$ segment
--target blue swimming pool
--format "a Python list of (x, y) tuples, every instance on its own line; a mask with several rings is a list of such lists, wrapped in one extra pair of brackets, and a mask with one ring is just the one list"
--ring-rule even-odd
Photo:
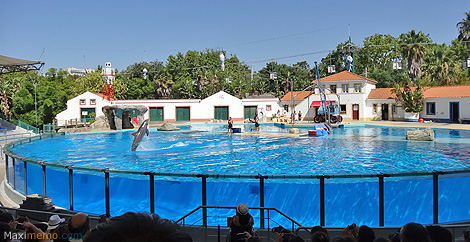
[[(201, 204), (201, 180), (191, 175), (200, 174), (222, 175), (207, 180), (207, 205), (235, 206), (242, 201), (250, 206), (259, 206), (259, 180), (245, 176), (239, 179), (232, 175), (275, 175), (265, 180), (265, 206), (277, 208), (304, 225), (319, 225), (319, 194), (318, 179), (303, 179), (299, 177), (323, 175), (337, 176), (325, 181), (326, 226), (343, 226), (352, 222), (374, 226), (378, 226), (378, 183), (372, 177), (343, 179), (341, 175), (370, 174), (408, 174), (404, 177), (385, 178), (385, 225), (400, 225), (412, 221), (432, 224), (433, 212), (432, 175), (420, 176), (414, 175), (433, 171), (464, 170), (470, 168), (470, 131), (435, 129), (436, 140), (432, 142), (405, 141), (406, 131), (416, 129), (366, 125), (348, 126), (337, 129), (329, 137), (287, 136), (288, 130), (271, 125), (261, 125), (260, 134), (249, 132), (252, 125), (235, 125), (242, 128), (243, 134), (226, 134), (226, 125), (180, 125), (181, 131), (161, 132), (151, 128), (149, 137), (145, 136), (136, 152), (130, 151), (133, 138), (132, 131), (69, 135), (41, 139), (15, 146), (12, 151), (23, 156), (54, 163), (94, 169), (110, 168), (111, 215), (118, 215), (128, 211), (149, 211), (149, 178), (135, 172), (140, 171), (167, 173), (184, 173), (184, 176), (159, 176), (155, 178), (155, 211), (162, 216), (176, 220)], [(470, 196), (462, 187), (470, 184), (468, 174), (442, 175), (439, 180), (439, 223), (470, 219)], [(103, 173), (82, 171), (75, 171), (73, 175), (74, 209), (100, 214), (104, 213)], [(68, 170), (51, 167), (47, 169), (47, 193), (58, 206), (69, 207)], [(27, 193), (42, 193), (42, 166), (27, 163)], [(234, 211), (217, 211), (209, 212), (209, 225), (223, 224)], [(15, 175), (18, 191), (23, 192), (24, 169), (19, 160), (14, 172), (10, 171), (10, 177)], [(289, 222), (273, 213), (271, 217), (274, 223), (284, 224)], [(302, 134), (306, 134), (311, 127), (297, 126)], [(112, 172), (113, 170), (128, 171), (133, 173)], [(192, 220), (198, 224), (198, 213)], [(255, 217), (260, 215), (253, 211)], [(231, 175), (227, 179), (223, 175)]]

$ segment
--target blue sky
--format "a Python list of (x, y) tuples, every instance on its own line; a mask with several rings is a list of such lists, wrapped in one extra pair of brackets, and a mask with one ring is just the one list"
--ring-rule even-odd
[[(409, 0), (379, 1), (375, 0), (337, 1), (282, 1), (278, 0), (230, 1), (223, 0), (187, 1), (183, 0), (161, 1), (150, 0), (144, 1), (102, 1), (92, 0), (71, 1), (57, 0), (35, 1), (28, 0), (14, 1), (3, 1), (0, 11), (0, 55), (33, 60), (44, 60), (46, 64), (41, 73), (50, 68), (96, 68), (109, 60), (119, 71), (136, 62), (157, 60), (166, 62), (167, 56), (190, 50), (202, 51), (208, 48), (227, 51), (228, 55), (236, 54), (240, 60), (254, 66), (255, 71), (260, 69), (271, 60), (290, 65), (305, 60), (313, 67), (314, 60), (318, 62), (340, 43), (348, 40), (348, 24), (349, 26), (353, 43), (362, 44), (363, 39), (376, 33), (396, 36), (414, 29), (429, 34), (434, 42), (448, 44), (459, 35), (456, 25), (464, 16), (464, 12), (470, 11), (470, 0)], [(290, 58), (282, 58), (288, 56), (298, 56)]]

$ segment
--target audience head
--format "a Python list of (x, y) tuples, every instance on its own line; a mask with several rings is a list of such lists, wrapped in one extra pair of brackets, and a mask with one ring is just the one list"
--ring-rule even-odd
[(84, 235), (90, 230), (90, 226), (88, 214), (81, 212), (80, 212), (71, 217), (68, 224), (69, 233), (74, 234), (79, 234)]
[(463, 233), (464, 237), (464, 241), (466, 242), (470, 242), (470, 228), (469, 230), (465, 230)]
[(413, 222), (405, 225), (401, 228), (400, 233), (400, 241), (403, 242), (430, 242), (429, 234), (428, 233), (424, 226), (420, 225), (422, 224), (414, 223)]
[(329, 242), (330, 240), (329, 235), (327, 233), (319, 231), (313, 232), (313, 230), (312, 229), (311, 240), (313, 242)]
[(237, 214), (242, 215), (247, 215), (249, 211), (249, 209), (247, 205), (243, 203), (242, 203), (238, 205), (236, 210), (237, 212)]
[(314, 234), (316, 232), (322, 232), (326, 234), (328, 234), (328, 231), (324, 228), (321, 226), (316, 226), (311, 229), (311, 234)]
[(5, 213), (1, 213), (0, 216), (0, 222), (3, 222), (8, 223), (12, 221), (14, 221), (14, 219), (13, 215), (7, 212), (3, 212)]
[(2, 242), (11, 241), (6, 238), (9, 238), (3, 235), (6, 234), (7, 234), (12, 231), (11, 230), (10, 225), (9, 227), (8, 223), (4, 222), (0, 222), (0, 242)]
[(192, 242), (192, 238), (187, 234), (178, 230), (178, 225), (169, 220), (160, 218), (158, 215), (152, 214), (128, 212), (120, 216), (111, 218), (108, 222), (99, 224), (86, 235), (83, 242), (112, 242), (116, 241), (133, 242), (143, 241), (164, 242)]
[(375, 234), (373, 230), (369, 227), (369, 226), (363, 225), (359, 228), (358, 236), (357, 238), (358, 242), (373, 242), (375, 238)]
[(430, 225), (425, 227), (429, 235), (431, 241), (436, 242), (452, 242), (453, 240), (452, 235), (450, 231), (441, 226)]
[(398, 232), (393, 233), (389, 234), (389, 241), (392, 242), (400, 242), (400, 233)]

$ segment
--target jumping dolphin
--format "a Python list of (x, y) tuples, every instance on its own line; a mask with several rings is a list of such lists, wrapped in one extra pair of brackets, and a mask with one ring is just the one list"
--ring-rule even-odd
[(148, 137), (149, 133), (148, 128), (148, 119), (146, 119), (140, 126), (138, 130), (135, 132), (131, 134), (134, 135), (134, 142), (133, 140), (131, 151), (134, 152), (140, 143), (145, 133), (146, 133)]

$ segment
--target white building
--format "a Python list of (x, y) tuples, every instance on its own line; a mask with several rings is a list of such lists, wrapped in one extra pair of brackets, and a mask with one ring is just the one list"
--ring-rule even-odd
[[(240, 99), (222, 91), (204, 99), (169, 99), (147, 100), (120, 100), (108, 101), (100, 94), (86, 92), (72, 99), (67, 102), (67, 109), (56, 116), (59, 126), (66, 123), (83, 122), (85, 118), (91, 118), (103, 115), (102, 107), (108, 105), (145, 105), (148, 109), (145, 118), (151, 121), (172, 122), (181, 121), (202, 122), (215, 119), (226, 120), (230, 117), (235, 121), (241, 121), (245, 119), (254, 117), (255, 112), (259, 113), (261, 121), (270, 120), (279, 111), (290, 119), (291, 103), (291, 92), (287, 93), (280, 101), (274, 97), (253, 97)], [(391, 93), (392, 88), (376, 88), (376, 81), (349, 72), (345, 71), (323, 78), (322, 83), (326, 90), (328, 100), (338, 101), (343, 121), (358, 120), (364, 121), (379, 120), (404, 120), (404, 111), (400, 104), (396, 104), (395, 95)], [(424, 97), (424, 110), (419, 116), (425, 120), (431, 120), (435, 122), (457, 122), (470, 118), (470, 85), (462, 86), (428, 87), (422, 88)], [(313, 120), (319, 106), (320, 96), (318, 87), (314, 85), (312, 89), (301, 92), (293, 92), (294, 100), (294, 107), (297, 112), (302, 111), (302, 120)]]
[(86, 74), (94, 72), (96, 70), (89, 68), (81, 69), (73, 68), (75, 67), (71, 67), (69, 68), (65, 68), (64, 71), (65, 71), (70, 75), (85, 76)]
[[(381, 120), (393, 120), (400, 121), (404, 120), (404, 110), (401, 105), (397, 103), (395, 99), (396, 95), (391, 93), (392, 88), (375, 88), (377, 82), (373, 80), (345, 71), (321, 79), (322, 85), (326, 88), (327, 100), (339, 101), (341, 113), (343, 121), (358, 120), (364, 121)], [(456, 86), (428, 87), (422, 88), (424, 99), (423, 101), (424, 109), (419, 116), (425, 120), (431, 120), (434, 122), (456, 122), (465, 121), (470, 122), (470, 90), (470, 85), (464, 86)], [(301, 92), (293, 92), (295, 111), (302, 111), (303, 120), (313, 120), (319, 107), (320, 97), (318, 87), (314, 89)], [(281, 100), (281, 106), (289, 113), (286, 117), (290, 117), (291, 105), (291, 94), (289, 91)]]
[(76, 122), (82, 122), (87, 118), (92, 118), (94, 113), (95, 117), (103, 115), (102, 107), (108, 105), (143, 105), (149, 108), (144, 118), (150, 121), (158, 121), (171, 122), (182, 121), (201, 122), (215, 119), (226, 120), (230, 117), (235, 121), (241, 121), (249, 118), (253, 118), (256, 111), (260, 116), (260, 120), (270, 120), (277, 110), (280, 109), (278, 99), (274, 97), (251, 98), (239, 99), (227, 93), (221, 91), (213, 95), (204, 99), (167, 99), (145, 100), (117, 100), (109, 101), (103, 98), (102, 94), (86, 92), (72, 99), (67, 102), (67, 109), (55, 116), (59, 126)]
[[(347, 71), (342, 72), (338, 73), (321, 79), (322, 85), (326, 91), (326, 100), (339, 101), (339, 103), (342, 117), (344, 121), (353, 120), (367, 120), (371, 119), (370, 111), (370, 107), (368, 107), (366, 101), (369, 94), (376, 86), (376, 81), (352, 73)], [(313, 120), (317, 112), (320, 100), (320, 92), (318, 86), (315, 86), (314, 89), (305, 91), (301, 93), (294, 99), (296, 104), (295, 111), (301, 111), (303, 115), (303, 120)], [(290, 112), (291, 94), (289, 91), (281, 100), (281, 103), (285, 110)], [(300, 92), (294, 92), (295, 95)]]

